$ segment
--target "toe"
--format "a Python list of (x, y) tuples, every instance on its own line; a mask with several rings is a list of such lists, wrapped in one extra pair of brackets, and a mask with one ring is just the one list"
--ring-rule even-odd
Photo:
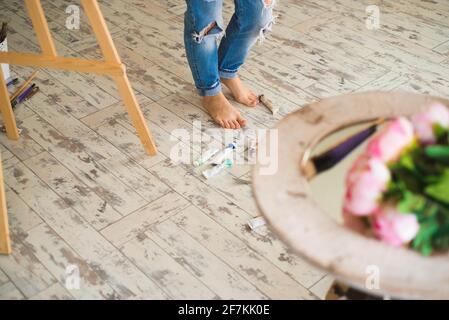
[(235, 129), (240, 129), (241, 127), (238, 121), (237, 120), (233, 120), (233, 122)]
[(250, 106), (256, 106), (259, 101), (258, 96), (255, 95), (255, 94), (251, 92), (249, 96), (249, 102)]
[(237, 120), (241, 127), (244, 127), (246, 124), (246, 120), (244, 118), (239, 115), (237, 119)]
[(222, 128), (228, 129), (228, 125), (227, 121), (223, 120), (219, 120), (218, 122)]
[(255, 107), (258, 103), (258, 99), (257, 98), (253, 98), (255, 99), (251, 100), (251, 106)]
[(226, 121), (228, 122), (229, 128), (234, 129), (235, 129), (235, 126), (233, 121), (231, 120)]
[(252, 91), (250, 91), (249, 95), (251, 99), (258, 99), (258, 96)]

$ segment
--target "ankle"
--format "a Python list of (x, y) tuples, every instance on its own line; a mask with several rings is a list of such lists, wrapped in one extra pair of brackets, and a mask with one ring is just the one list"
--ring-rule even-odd
[(204, 96), (202, 97), (202, 101), (205, 103), (216, 101), (222, 100), (224, 97), (223, 93), (221, 92), (220, 91), (217, 95), (209, 96)]
[(239, 77), (235, 77), (233, 78), (222, 78), (220, 79), (222, 83), (228, 83), (238, 81)]

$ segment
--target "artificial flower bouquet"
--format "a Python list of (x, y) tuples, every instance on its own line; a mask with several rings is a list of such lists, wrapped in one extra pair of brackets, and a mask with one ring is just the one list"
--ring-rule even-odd
[(408, 246), (426, 256), (436, 252), (441, 252), (449, 248), (449, 110), (442, 104), (434, 103), (423, 112), (412, 116), (410, 120), (402, 117), (394, 119), (386, 124), (384, 128), (370, 140), (365, 150), (356, 160), (347, 174), (343, 214), (345, 225), (357, 231), (376, 238), (393, 246)]

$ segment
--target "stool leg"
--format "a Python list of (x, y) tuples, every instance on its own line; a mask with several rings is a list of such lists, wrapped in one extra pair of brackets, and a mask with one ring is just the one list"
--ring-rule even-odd
[(19, 133), (16, 124), (15, 118), (9, 98), (9, 94), (7, 88), (2, 69), (0, 67), (0, 111), (2, 115), (7, 137), (14, 140), (19, 140)]
[(9, 234), (8, 216), (7, 212), (6, 199), (3, 178), (3, 171), (1, 163), (1, 158), (0, 161), (0, 254), (11, 254), (11, 246)]

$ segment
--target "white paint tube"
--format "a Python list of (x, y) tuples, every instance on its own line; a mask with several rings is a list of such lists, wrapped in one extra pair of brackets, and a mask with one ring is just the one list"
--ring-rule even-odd
[(200, 158), (194, 161), (194, 166), (198, 167), (204, 164), (220, 151), (220, 149), (216, 148), (212, 148), (207, 150), (200, 156)]
[(266, 222), (264, 218), (262, 217), (256, 217), (258, 218), (254, 218), (248, 221), (248, 225), (252, 231), (266, 224)]
[(225, 160), (229, 158), (236, 147), (237, 146), (233, 143), (230, 143), (229, 145), (218, 153), (216, 155), (212, 160), (211, 163), (217, 165), (219, 165), (223, 163), (224, 161)]
[(202, 173), (205, 178), (208, 179), (212, 177), (216, 176), (226, 168), (231, 168), (233, 164), (233, 161), (230, 159), (226, 159), (220, 164), (215, 166), (210, 169), (207, 170)]
[(251, 160), (255, 160), (257, 156), (257, 146), (258, 142), (257, 139), (257, 135), (255, 131), (250, 129), (246, 131), (246, 139), (248, 150), (248, 158), (251, 162)]
[(248, 146), (248, 159), (251, 160), (255, 160), (257, 157), (257, 140), (250, 140)]

